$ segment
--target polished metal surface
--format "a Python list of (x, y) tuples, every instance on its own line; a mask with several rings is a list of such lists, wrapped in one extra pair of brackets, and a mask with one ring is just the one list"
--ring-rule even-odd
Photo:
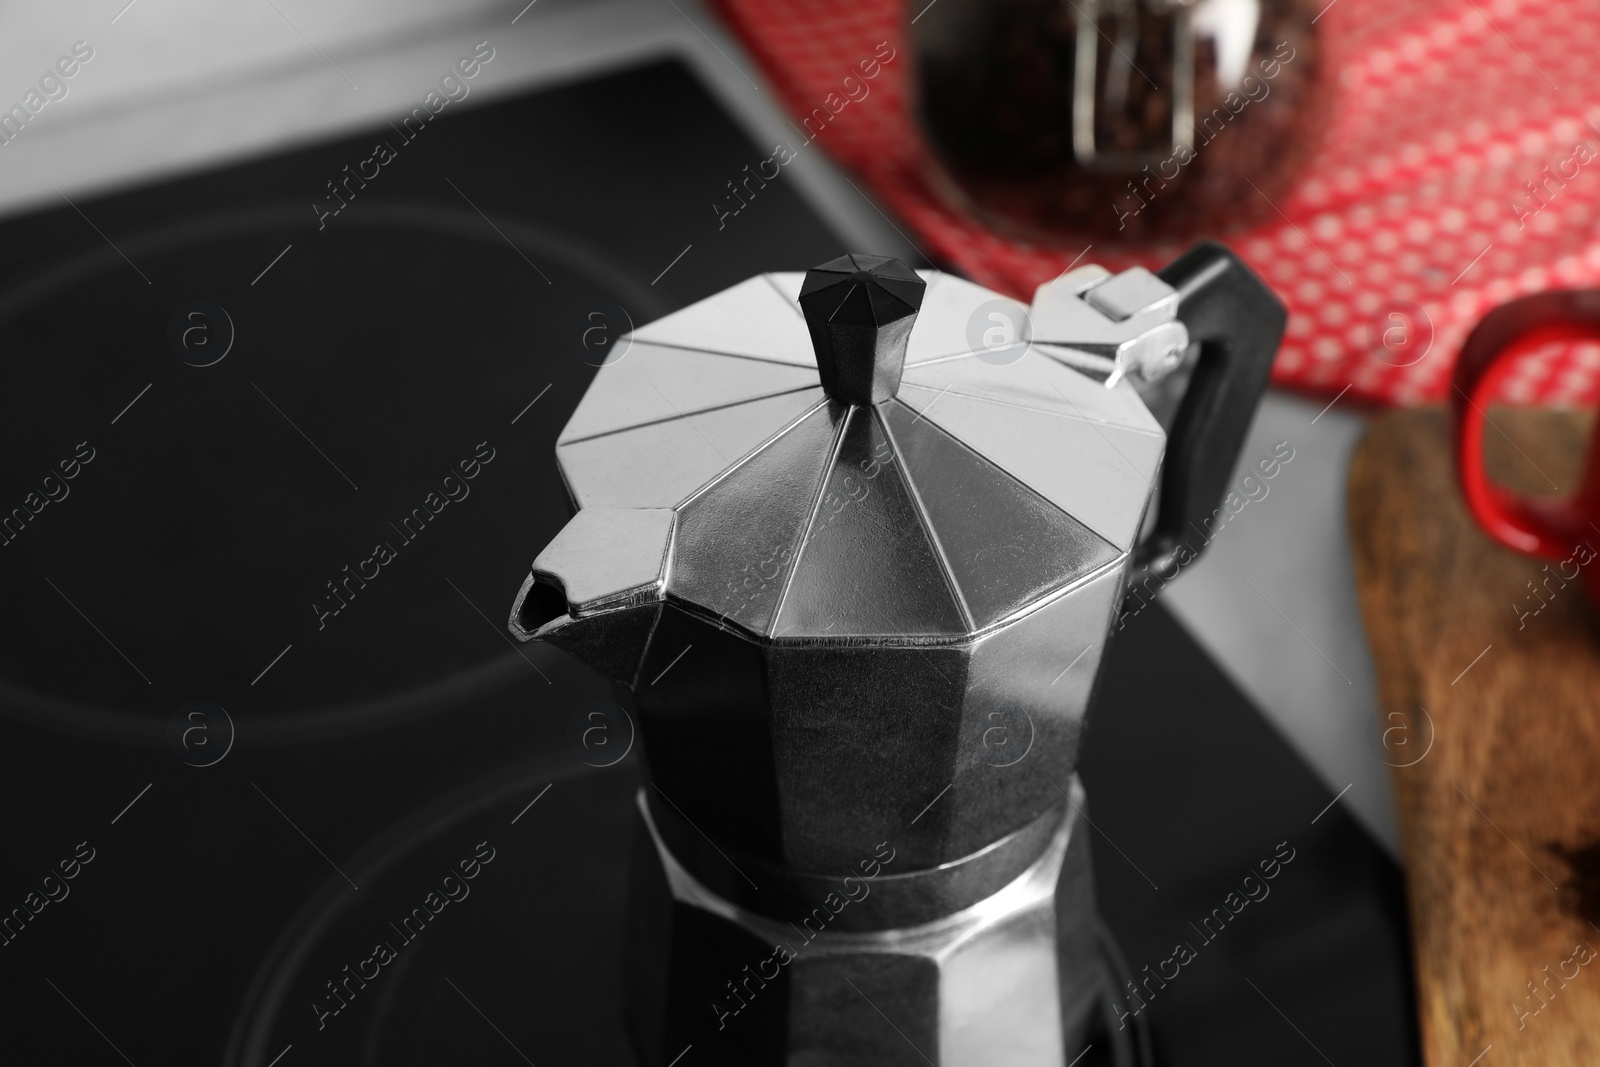
[[(572, 530), (541, 556), (513, 614), (513, 632), (562, 646), (633, 689), (653, 778), (689, 822), (725, 846), (794, 869), (829, 871), (873, 841), (892, 836), (914, 867), (952, 863), (1018, 830), (1060, 800), (1055, 784), (1075, 766), (1085, 702), (1131, 549), (1160, 471), (1165, 437), (1128, 382), (1105, 382), (1067, 366), (1044, 345), (1015, 352), (972, 347), (970, 326), (1001, 298), (970, 283), (872, 258), (844, 258), (810, 274), (761, 276), (636, 331), (624, 357), (600, 370), (557, 448), (563, 472), (581, 509)], [(1070, 304), (1085, 346), (1132, 342), (1155, 327), (1175, 327), (1175, 292), (1151, 274), (1084, 268), (1041, 290), (1041, 307)], [(896, 395), (861, 405), (830, 397), (817, 369), (798, 366), (796, 347), (816, 344), (848, 363), (833, 387), (869, 396), (899, 374)], [(1029, 758), (999, 774), (985, 742), (1003, 722), (1025, 739)], [(627, 508), (676, 515), (663, 553), (660, 517), (626, 534), (610, 532)], [(700, 336), (717, 351), (680, 348)]]
[(1136, 266), (1128, 269), (1086, 291), (1084, 295), (1089, 304), (1118, 323), (1141, 313), (1175, 314), (1178, 306), (1177, 291), (1143, 267)]
[(1106, 384), (1113, 387), (1128, 373), (1153, 383), (1178, 368), (1190, 341), (1186, 327), (1177, 320), (1178, 302), (1176, 290), (1142, 268), (1133, 268), (1113, 277), (1102, 267), (1087, 264), (1037, 287), (1031, 311), (1035, 339), (1050, 345), (1060, 345), (1112, 359), (1113, 367)]
[[(664, 1000), (707, 979), (707, 959), (732, 961), (815, 907), (806, 900), (885, 846), (896, 858), (871, 907), (858, 907), (788, 971), (787, 1008), (747, 1030), (764, 1051), (747, 1062), (900, 1063), (908, 1048), (867, 1036), (845, 978), (888, 999), (941, 1063), (1058, 1063), (1089, 998), (1087, 854), (1061, 804), (1082, 744), (1083, 719), (1132, 550), (1161, 472), (1166, 436), (1124, 375), (1156, 377), (1188, 345), (1175, 290), (1148, 272), (1083, 268), (1039, 289), (1029, 332), (1026, 308), (966, 281), (858, 255), (800, 274), (763, 275), (634, 331), (618, 360), (602, 368), (558, 443), (558, 460), (580, 512), (536, 562), (511, 614), (514, 634), (559, 645), (632, 690), (650, 778), (637, 912), (666, 928), (633, 936), (640, 975), (631, 1015), (648, 1059), (676, 1040)], [(979, 342), (997, 317), (1023, 326), (1000, 345)], [(1070, 841), (1084, 859), (1059, 878)]]
[(1117, 559), (1119, 549), (941, 428), (932, 418), (923, 418), (899, 401), (881, 406), (878, 414), (893, 440), (903, 470), (937, 536), (964, 614), (973, 630), (983, 632), (1059, 589), (1065, 589)]
[(815, 368), (816, 360), (798, 301), (803, 272), (759, 275), (632, 331), (634, 341), (727, 354)]
[(817, 885), (816, 897), (781, 919), (744, 908), (704, 884), (682, 865), (655, 822), (656, 807), (640, 792), (637, 857), (656, 860), (649, 877), (635, 881), (633, 907), (639, 917), (629, 959), (641, 978), (629, 1007), (641, 1056), (653, 1067), (664, 1067), (680, 1049), (715, 1034), (725, 1063), (944, 1065), (948, 1067), (1061, 1067), (1079, 1051), (1102, 973), (1094, 950), (1092, 885), (1089, 852), (1079, 820), (1084, 791), (1075, 777), (1068, 785), (1071, 803), (1051, 811), (1048, 837), (1032, 862), (985, 898), (929, 921), (869, 932), (841, 929), (840, 919), (868, 906), (902, 858), (888, 839), (862, 855), (862, 862)]
[[(788, 568), (809, 524), (822, 480), (847, 409), (822, 399), (772, 443), (690, 501), (682, 509), (683, 534), (673, 576), (674, 593), (756, 634), (772, 631)], [(730, 569), (727, 547), (743, 545), (757, 550)]]
[(614, 509), (590, 508), (581, 510), (533, 562), (534, 575), (558, 575), (572, 614), (577, 617), (626, 605), (629, 601), (655, 599), (666, 573), (675, 515), (668, 509)]
[(903, 465), (873, 407), (853, 407), (842, 426), (821, 491), (822, 506), (814, 512), (791, 569), (772, 634), (777, 640), (876, 637), (882, 638), (957, 637), (969, 632), (970, 622), (960, 606), (946, 566), (934, 547), (932, 524), (919, 514)]
[(569, 489), (580, 507), (671, 507), (681, 504), (726, 469), (730, 462), (745, 456), (770, 439), (777, 429), (803, 416), (825, 398), (820, 387), (811, 387), (666, 419), (557, 445), (558, 461)]
[(601, 368), (596, 380), (558, 438), (562, 445), (633, 427), (676, 419), (691, 419), (699, 413), (818, 384), (815, 369), (648, 343), (635, 338), (619, 359)]
[(1087, 405), (1067, 406), (1069, 414), (992, 404), (948, 392), (943, 395), (920, 386), (905, 389), (906, 402), (928, 420), (989, 456), (995, 465), (1123, 551), (1131, 548), (1165, 451), (1165, 436), (1152, 420), (1148, 430), (1117, 426), (1093, 419)]
[[(929, 923), (980, 903), (1021, 874), (1042, 856), (1062, 818), (1062, 807), (1059, 801), (1021, 828), (957, 860), (937, 866), (905, 869), (898, 849), (895, 863), (874, 877), (872, 894), (833, 918), (829, 928), (838, 931), (873, 932)], [(841, 874), (810, 872), (767, 860), (726, 845), (715, 845), (679, 814), (662, 790), (653, 786), (643, 792), (654, 829), (663, 846), (695, 881), (731, 904), (774, 920), (801, 923), (826, 893), (836, 889)]]

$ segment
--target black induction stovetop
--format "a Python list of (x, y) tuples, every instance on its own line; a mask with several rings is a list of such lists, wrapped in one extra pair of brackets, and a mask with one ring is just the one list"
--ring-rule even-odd
[[(572, 716), (611, 695), (602, 680), (549, 648), (512, 648), (502, 622), (531, 558), (568, 517), (553, 440), (619, 333), (764, 270), (803, 270), (852, 247), (779, 180), (730, 219), (706, 208), (746, 164), (765, 158), (681, 63), (665, 61), (483, 107), (453, 106), (410, 142), (394, 127), (92, 199), (0, 224), (0, 589), (7, 609), (0, 651), (0, 792), (6, 825), (0, 907), (23, 909), (0, 943), (5, 1060), (27, 1051), (64, 1063), (239, 1064), (632, 1063), (618, 1014), (620, 931), (635, 757), (604, 767), (569, 738)], [(1134, 618), (1108, 654), (1085, 754), (1101, 907), (1133, 973), (1172, 975), (1125, 1002), (1168, 1064), (1418, 1063), (1399, 871), (1160, 605)], [(369, 182), (345, 183), (381, 141), (394, 155)], [(336, 1002), (327, 985), (376, 964), (380, 974)], [(403, 919), (436, 890), (450, 897), (424, 929)], [(1266, 894), (1244, 879), (1264, 861), (1280, 864)], [(337, 216), (323, 216), (332, 182), (349, 197)], [(441, 882), (464, 860), (477, 872), (469, 882)]]

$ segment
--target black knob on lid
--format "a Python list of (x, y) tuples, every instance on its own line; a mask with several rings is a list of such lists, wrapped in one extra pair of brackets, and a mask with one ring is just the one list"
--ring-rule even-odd
[(916, 273), (896, 258), (851, 254), (808, 270), (799, 299), (806, 320), (825, 391), (837, 401), (854, 404), (876, 404), (894, 396), (900, 383), (909, 336), (927, 286)]

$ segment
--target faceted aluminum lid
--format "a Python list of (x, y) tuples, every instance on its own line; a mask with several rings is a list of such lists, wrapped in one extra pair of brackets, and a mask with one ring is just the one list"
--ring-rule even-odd
[[(1036, 343), (998, 350), (976, 347), (968, 336), (990, 307), (1023, 305), (941, 271), (918, 271), (927, 288), (908, 337), (897, 391), (873, 377), (875, 403), (843, 404), (824, 389), (801, 301), (805, 273), (760, 275), (634, 331), (621, 359), (602, 367), (558, 440), (557, 455), (568, 486), (579, 508), (671, 509), (675, 514), (664, 584), (668, 598), (762, 638), (810, 642), (857, 639), (958, 640), (1003, 623), (1121, 558), (1134, 542), (1162, 459), (1165, 436), (1128, 381), (1110, 387), (1070, 366), (1070, 350)], [(829, 309), (855, 307), (892, 320), (912, 273), (881, 257), (847, 257), (818, 269), (834, 271)]]

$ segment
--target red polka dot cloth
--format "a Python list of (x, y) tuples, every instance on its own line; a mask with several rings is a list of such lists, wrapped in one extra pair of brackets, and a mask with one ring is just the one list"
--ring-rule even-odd
[[(1330, 127), (1292, 193), (1277, 203), (1282, 217), (1223, 238), (1263, 276), (1290, 308), (1289, 328), (1274, 371), (1277, 383), (1384, 403), (1409, 404), (1445, 399), (1454, 360), (1467, 333), (1490, 309), (1514, 297), (1551, 288), (1600, 287), (1600, 2), (1582, 0), (1336, 0), (1319, 18), (1333, 95)], [(849, 103), (814, 138), (904, 223), (923, 252), (956, 266), (981, 284), (1023, 299), (1073, 261), (1074, 251), (1020, 244), (991, 233), (934, 197), (923, 178), (928, 164), (909, 109), (904, 0), (711, 0), (757, 59), (782, 103), (796, 116), (810, 115), (861, 63), (894, 50), (864, 99)], [(1600, 398), (1600, 342), (1537, 350), (1519, 363), (1504, 392), (1515, 403), (1579, 404)], [(1089, 259), (1117, 270), (1136, 264), (1154, 268), (1175, 256), (1178, 246), (1132, 251), (1097, 242)]]

